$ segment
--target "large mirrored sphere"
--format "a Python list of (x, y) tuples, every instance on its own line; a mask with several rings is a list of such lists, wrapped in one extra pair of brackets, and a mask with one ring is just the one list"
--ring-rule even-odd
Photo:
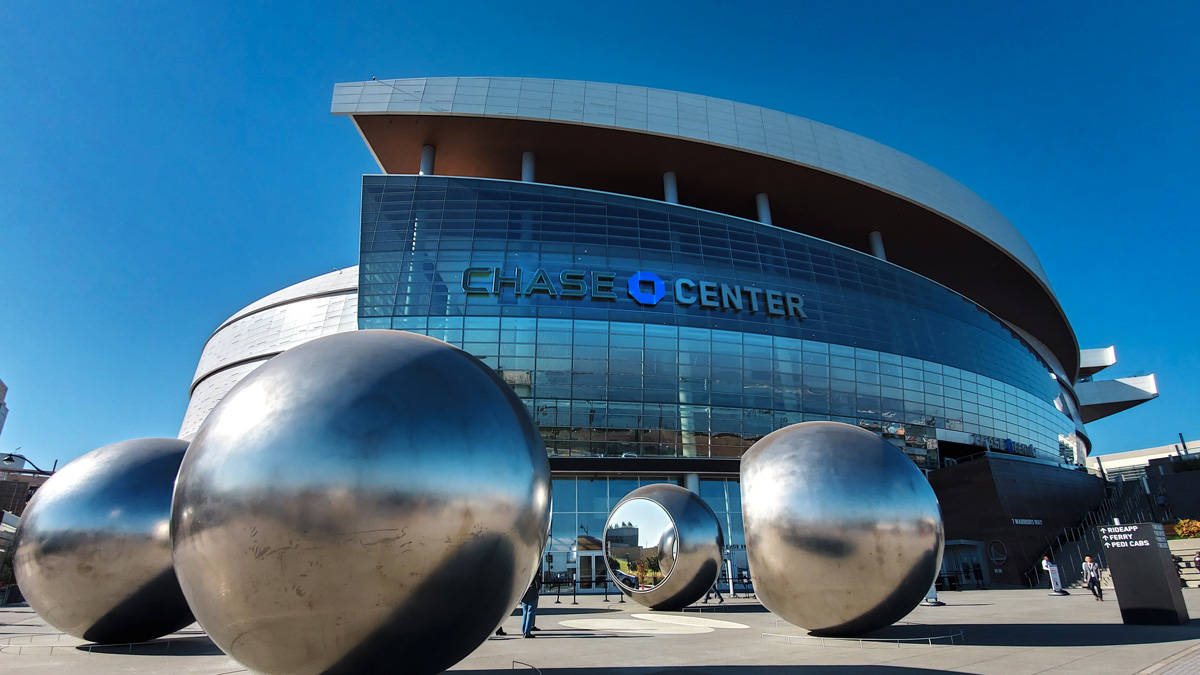
[(188, 442), (170, 438), (146, 438), (115, 443), (92, 451), (70, 462), (43, 484), (28, 505), (16, 531), (14, 564), (17, 581), (30, 606), (46, 621), (63, 632), (97, 643), (129, 643), (154, 639), (181, 629), (194, 621), (173, 571), (169, 525), (172, 491)]
[(604, 532), (605, 557), (610, 576), (623, 593), (635, 601), (652, 609), (669, 610), (682, 608), (698, 600), (712, 585), (719, 574), (724, 544), (720, 526), (711, 508), (698, 496), (682, 487), (666, 484), (654, 484), (638, 488), (621, 500), (609, 515)]
[(181, 468), (173, 506), (174, 559), (182, 588), (202, 627), (221, 649), (257, 673), (310, 673), (441, 672), (470, 653), (509, 615), (535, 573), (549, 528), (550, 474), (544, 445), (523, 403), (492, 369), (468, 353), (436, 339), (398, 331), (370, 330), (336, 334), (297, 346), (271, 359), (235, 386), (214, 409), (194, 439)]
[(924, 597), (939, 572), (945, 534), (938, 501), (926, 478), (904, 452), (867, 430), (832, 422), (807, 422), (773, 432), (752, 446), (741, 460), (742, 510), (749, 566), (757, 596), (766, 607), (787, 621), (817, 633), (831, 635), (858, 635), (890, 625), (910, 612)]

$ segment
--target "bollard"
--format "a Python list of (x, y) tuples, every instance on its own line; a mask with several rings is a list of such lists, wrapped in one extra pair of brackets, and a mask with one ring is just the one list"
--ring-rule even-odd
[(561, 604), (560, 598), (561, 588), (561, 579), (556, 585), (556, 597), (555, 604)]
[(609, 603), (609, 597), (608, 586), (610, 582), (608, 579), (605, 579), (604, 587), (605, 599), (604, 597), (605, 603)]
[(577, 598), (577, 594), (579, 583), (580, 583), (577, 578), (573, 584), (573, 596), (572, 605), (578, 605)]

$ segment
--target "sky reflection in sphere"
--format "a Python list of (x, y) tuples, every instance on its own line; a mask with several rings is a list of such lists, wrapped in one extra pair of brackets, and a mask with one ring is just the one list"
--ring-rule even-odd
[(664, 508), (656, 502), (646, 499), (633, 499), (619, 506), (611, 515), (605, 530), (605, 548), (610, 569), (616, 582), (632, 591), (647, 590), (662, 582), (670, 572), (677, 554), (678, 539), (674, 523)]

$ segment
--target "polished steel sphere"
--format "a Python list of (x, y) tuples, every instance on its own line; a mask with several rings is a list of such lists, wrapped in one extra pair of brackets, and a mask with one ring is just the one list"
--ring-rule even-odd
[(468, 353), (436, 339), (399, 331), (369, 330), (331, 335), (297, 346), (271, 359), (236, 385), (212, 411), (195, 438), (181, 468), (171, 515), (175, 565), (183, 590), (201, 625), (220, 648), (249, 668), (264, 673), (441, 672), (477, 648), (511, 612), (536, 571), (549, 526), (550, 472), (544, 445), (523, 403), (492, 369)]
[(173, 570), (169, 529), (172, 491), (188, 442), (170, 438), (145, 438), (115, 443), (92, 451), (67, 464), (39, 488), (25, 510), (16, 532), (14, 565), (17, 581), (30, 606), (47, 622), (65, 633), (97, 643), (128, 643), (150, 640), (177, 631), (194, 621)]
[(938, 500), (924, 476), (903, 451), (865, 429), (834, 422), (804, 422), (775, 431), (754, 444), (741, 459), (742, 511), (750, 571), (758, 598), (768, 609), (790, 622), (814, 632), (829, 635), (860, 635), (889, 625), (908, 614), (924, 598), (939, 572), (944, 542), (944, 529)]
[(709, 590), (719, 574), (724, 544), (721, 528), (711, 508), (697, 495), (682, 487), (666, 484), (652, 484), (636, 489), (619, 502), (609, 516), (604, 533), (605, 558), (610, 576), (623, 593), (642, 605), (658, 610), (675, 610), (692, 604)]

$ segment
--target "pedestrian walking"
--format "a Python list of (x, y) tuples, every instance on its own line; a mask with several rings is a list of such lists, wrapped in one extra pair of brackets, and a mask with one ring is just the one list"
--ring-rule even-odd
[(1087, 587), (1092, 593), (1096, 601), (1103, 601), (1103, 592), (1101, 586), (1101, 569), (1098, 563), (1093, 562), (1092, 556), (1086, 556), (1081, 568)]
[(533, 578), (521, 599), (522, 615), (522, 632), (524, 638), (532, 638), (536, 637), (532, 631), (537, 629), (534, 625), (540, 591), (542, 584), (540, 568)]
[(719, 605), (724, 603), (724, 599), (718, 587), (719, 578), (714, 580), (713, 584), (706, 593), (703, 602), (706, 604), (711, 596), (715, 593)]

